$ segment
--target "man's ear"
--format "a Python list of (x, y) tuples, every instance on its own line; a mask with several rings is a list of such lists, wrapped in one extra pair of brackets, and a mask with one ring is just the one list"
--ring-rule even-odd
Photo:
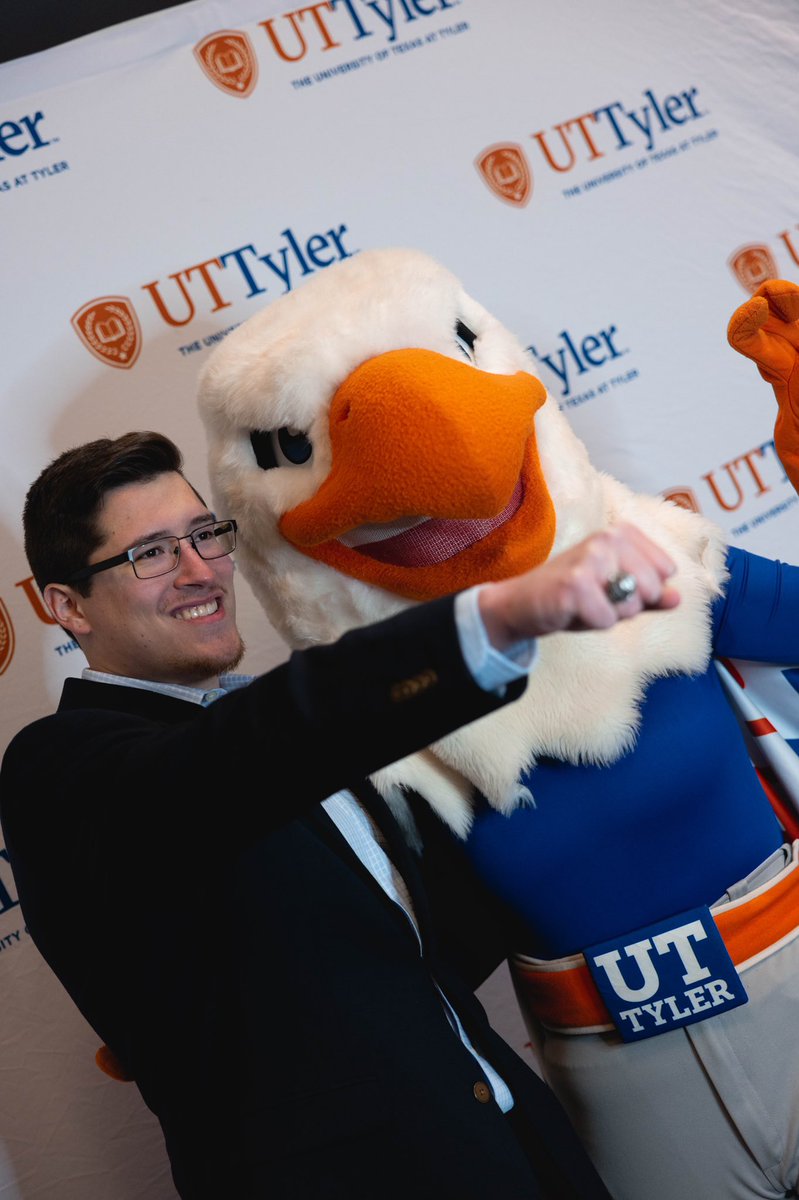
[(54, 583), (45, 585), (43, 596), (45, 602), (56, 622), (76, 639), (92, 631), (83, 606), (83, 597), (70, 586)]

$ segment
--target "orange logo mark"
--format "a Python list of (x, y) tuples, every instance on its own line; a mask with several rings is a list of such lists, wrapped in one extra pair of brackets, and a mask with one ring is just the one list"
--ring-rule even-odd
[(54, 625), (57, 623), (46, 607), (40, 592), (34, 581), (33, 576), (28, 576), (27, 578), (17, 582), (15, 586), (22, 588), (34, 611), (39, 620), (48, 625)]
[(768, 279), (778, 278), (778, 271), (776, 262), (767, 245), (753, 244), (741, 248), (729, 258), (728, 264), (742, 286), (750, 293), (754, 293), (759, 286)]
[(15, 646), (15, 639), (13, 626), (4, 603), (0, 599), (0, 676), (4, 673), (13, 658)]
[(209, 35), (194, 47), (194, 54), (208, 78), (224, 92), (242, 98), (247, 97), (254, 89), (258, 76), (257, 61), (250, 41), (246, 34), (236, 31), (222, 30)]
[(668, 500), (690, 511), (699, 512), (701, 511), (692, 491), (686, 487), (682, 487), (668, 490), (662, 493), (664, 499)]
[(127, 297), (100, 297), (84, 305), (71, 319), (72, 324), (84, 344), (95, 356), (108, 365), (125, 369), (131, 368), (138, 357), (141, 346), (141, 335), (138, 320), (131, 304)]
[(515, 206), (521, 207), (526, 205), (532, 193), (532, 178), (525, 154), (518, 144), (507, 143), (491, 145), (476, 158), (475, 164), (490, 189), (501, 199)]

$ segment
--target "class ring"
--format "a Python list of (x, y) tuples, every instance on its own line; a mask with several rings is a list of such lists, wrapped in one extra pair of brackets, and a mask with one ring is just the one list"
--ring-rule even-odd
[(610, 601), (615, 604), (624, 602), (632, 597), (637, 590), (637, 580), (631, 573), (620, 573), (607, 581), (605, 590)]

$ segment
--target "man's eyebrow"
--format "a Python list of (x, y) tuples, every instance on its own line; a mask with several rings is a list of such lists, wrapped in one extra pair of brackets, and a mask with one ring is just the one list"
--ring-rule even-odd
[[(126, 548), (130, 549), (142, 544), (158, 540), (165, 537), (178, 536), (173, 533), (172, 529), (164, 528), (165, 529), (151, 531), (138, 538)], [(189, 523), (187, 532), (190, 532), (196, 528), (209, 523), (213, 522), (217, 519), (214, 514), (206, 510), (205, 512), (192, 518)]]

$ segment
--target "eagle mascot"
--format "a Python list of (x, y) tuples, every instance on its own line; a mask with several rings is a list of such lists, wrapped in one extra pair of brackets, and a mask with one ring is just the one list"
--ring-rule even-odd
[[(658, 496), (636, 493), (598, 469), (535, 373), (529, 353), (442, 265), (414, 249), (365, 251), (331, 267), (246, 321), (212, 352), (200, 377), (199, 396), (215, 503), (240, 522), (239, 566), (272, 624), (293, 648), (327, 641), (409, 605), (528, 570), (594, 532), (625, 521), (643, 529), (676, 563), (677, 608), (642, 613), (609, 629), (541, 638), (527, 688), (519, 700), (378, 773), (373, 780), (421, 851), (409, 799), (426, 802), (475, 871), (503, 902), (519, 933), (511, 974), (542, 1073), (562, 1100), (616, 1200), (725, 1200), (793, 1194), (799, 1167), (799, 937), (799, 870), (788, 824), (777, 816), (726, 695), (718, 662), (799, 663), (799, 570), (729, 546), (713, 523)], [(799, 480), (795, 411), (799, 406), (799, 288), (773, 280), (733, 316), (728, 336), (774, 386), (780, 406), (775, 442), (787, 471)]]

